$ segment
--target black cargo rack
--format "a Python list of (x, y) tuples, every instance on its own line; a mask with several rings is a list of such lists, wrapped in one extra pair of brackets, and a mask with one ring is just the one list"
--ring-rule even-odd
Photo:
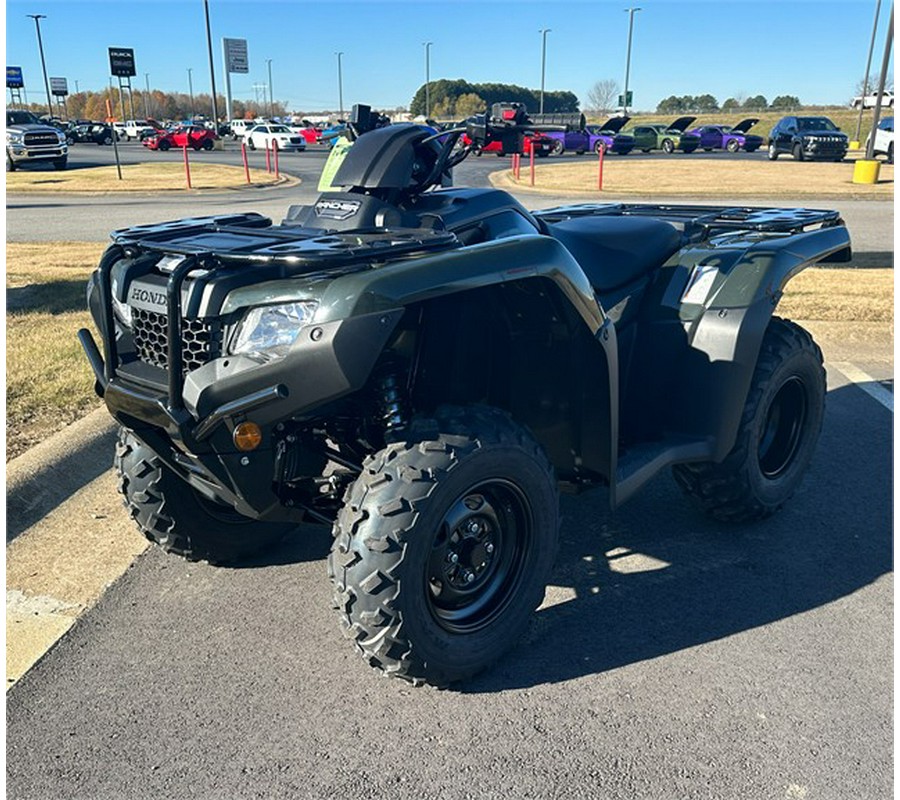
[(609, 204), (589, 203), (555, 208), (532, 212), (535, 217), (545, 222), (556, 222), (584, 216), (649, 216), (683, 226), (686, 238), (691, 239), (699, 234), (704, 237), (727, 231), (749, 231), (797, 234), (821, 227), (843, 226), (843, 222), (838, 211), (796, 208), (683, 205), (627, 204)]

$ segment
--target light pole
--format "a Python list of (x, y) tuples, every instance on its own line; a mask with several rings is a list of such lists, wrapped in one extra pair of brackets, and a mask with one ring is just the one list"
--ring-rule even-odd
[(149, 105), (150, 89), (149, 77), (149, 73), (145, 73), (146, 92), (145, 96), (144, 105), (145, 119), (150, 117)]
[(546, 56), (546, 36), (552, 29), (541, 29), (539, 31), (542, 35), (542, 50), (541, 73), (540, 104), (539, 113), (543, 114), (544, 110), (544, 96), (545, 78)]
[(425, 50), (425, 57), (426, 79), (425, 87), (426, 91), (425, 108), (425, 115), (426, 120), (430, 118), (430, 48), (433, 43), (429, 41), (423, 43)]
[(25, 16), (34, 19), (36, 27), (37, 37), (47, 98), (48, 113), (52, 118), (52, 104), (46, 67), (39, 21), (41, 19), (46, 19), (46, 15), (40, 14), (29, 14)]
[(873, 160), (876, 135), (880, 119), (883, 95), (885, 87), (893, 40), (894, 14), (894, 6), (892, 2), (890, 20), (887, 28), (883, 59), (877, 89), (876, 102), (873, 114), (872, 128), (865, 156), (866, 160)]
[(208, 50), (212, 96), (213, 123), (218, 131), (218, 116), (216, 90), (213, 53), (211, 33), (209, 15), (208, 0), (204, 0), (205, 17), (208, 45)]
[(629, 15), (629, 24), (627, 44), (626, 64), (625, 81), (623, 99), (623, 115), (627, 115), (628, 103), (629, 100), (628, 93), (630, 73), (630, 66), (632, 42), (634, 13), (643, 10), (638, 7), (633, 7), (628, 9), (624, 9)]
[(195, 115), (194, 100), (192, 84), (192, 68), (187, 68), (189, 87), (190, 104), (191, 112), (191, 121), (193, 122)]
[(337, 58), (338, 74), (339, 102), (339, 118), (343, 119), (344, 114), (343, 107), (342, 72), (342, 62), (341, 60), (344, 53), (342, 51), (336, 53)]
[(272, 59), (266, 59), (268, 71), (268, 80), (269, 102), (269, 114), (270, 118), (274, 118), (274, 108), (272, 84), (272, 67), (271, 69)]
[(77, 79), (74, 81), (76, 89), (76, 94), (80, 93), (79, 92), (79, 82)]
[(865, 105), (865, 99), (868, 89), (868, 83), (878, 23), (881, 0), (876, 0), (876, 6), (871, 38), (861, 96), (859, 112), (856, 133), (854, 141), (859, 142), (862, 118)]

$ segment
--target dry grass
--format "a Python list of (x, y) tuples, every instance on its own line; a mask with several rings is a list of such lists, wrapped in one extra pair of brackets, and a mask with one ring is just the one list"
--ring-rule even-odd
[[(93, 326), (85, 309), (85, 283), (105, 247), (100, 243), (7, 243), (7, 459), (14, 457), (99, 405), (93, 390), (93, 376), (75, 336), (78, 328)], [(795, 319), (831, 321), (893, 321), (893, 269), (809, 269), (790, 282), (778, 312)]]
[[(852, 183), (854, 163), (793, 162), (789, 157), (774, 161), (751, 162), (697, 159), (681, 154), (668, 160), (610, 156), (604, 160), (603, 191), (597, 191), (598, 167), (596, 159), (590, 158), (583, 163), (544, 164), (536, 167), (535, 190), (557, 193), (584, 192), (599, 198), (609, 195), (674, 196), (706, 196), (791, 198), (812, 197), (819, 199), (850, 198), (889, 199), (893, 197), (893, 165), (881, 164), (879, 183), (870, 185)], [(491, 175), (492, 182), (503, 187), (530, 188), (527, 165), (523, 165), (519, 182), (513, 181), (509, 169)]]
[(104, 245), (97, 243), (11, 244), (7, 245), (7, 459), (14, 457), (98, 406), (100, 402), (93, 391), (93, 376), (75, 336), (80, 327), (93, 327), (85, 305), (85, 286), (88, 275), (98, 261)]
[[(76, 192), (99, 193), (124, 192), (149, 192), (186, 190), (186, 184), (184, 167), (182, 163), (159, 162), (122, 166), (122, 180), (119, 180), (116, 166), (68, 169), (63, 171), (28, 169), (6, 174), (7, 192)], [(192, 189), (196, 190), (223, 189), (238, 189), (248, 186), (243, 168), (225, 165), (190, 163)], [(250, 175), (253, 186), (271, 185), (277, 182), (273, 173), (251, 168)]]
[(894, 296), (894, 270), (890, 268), (876, 269), (847, 269), (813, 268), (802, 272), (787, 284), (784, 296), (778, 307), (779, 314), (795, 319), (834, 322), (893, 322)]

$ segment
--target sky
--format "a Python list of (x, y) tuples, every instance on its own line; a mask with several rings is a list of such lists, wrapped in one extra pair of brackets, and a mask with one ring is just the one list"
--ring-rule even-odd
[[(425, 42), (430, 40), (430, 79), (452, 78), (540, 87), (542, 28), (548, 28), (545, 90), (572, 90), (585, 106), (589, 89), (598, 80), (612, 79), (624, 85), (629, 1), (431, 0), (209, 0), (217, 91), (224, 95), (222, 37), (247, 39), (250, 74), (232, 74), (232, 97), (251, 101), (268, 81), (267, 59), (271, 59), (273, 95), (293, 110), (310, 112), (338, 107), (337, 51), (341, 51), (344, 108), (360, 101), (383, 109), (407, 106), (425, 78)], [(741, 0), (646, 0), (634, 16), (630, 81), (635, 110), (654, 110), (660, 100), (671, 95), (713, 94), (721, 103), (728, 97), (795, 95), (808, 105), (843, 105), (864, 75), (877, 0), (783, 0), (776, 2)], [(34, 22), (26, 14), (46, 14), (40, 25), (49, 77), (66, 77), (69, 90), (100, 90), (109, 83), (108, 46), (134, 48), (137, 71), (133, 88), (150, 88), (188, 93), (188, 68), (192, 68), (194, 93), (210, 92), (209, 62), (202, 0), (102, 0), (6, 0), (6, 65), (22, 66), (29, 102), (43, 102), (45, 94)], [(891, 2), (883, 0), (872, 64), (873, 81), (880, 69)]]

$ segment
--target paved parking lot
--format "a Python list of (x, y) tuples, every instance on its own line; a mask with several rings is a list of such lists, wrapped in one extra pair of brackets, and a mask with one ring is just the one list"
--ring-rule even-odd
[[(242, 570), (216, 568), (146, 551), (52, 650), (7, 693), (7, 796), (11, 798), (456, 798), (595, 797), (826, 800), (887, 797), (892, 788), (892, 411), (893, 365), (889, 328), (811, 325), (825, 352), (830, 383), (824, 431), (808, 478), (785, 511), (763, 523), (727, 528), (695, 514), (666, 473), (613, 515), (600, 492), (564, 498), (561, 552), (544, 607), (535, 615), (526, 639), (490, 671), (452, 690), (417, 689), (378, 677), (340, 636), (323, 563), (331, 540), (327, 529), (313, 527)], [(8, 198), (9, 237), (35, 236), (34, 214), (49, 218), (58, 239), (95, 227), (151, 221), (154, 209), (179, 217), (195, 199), (93, 198), (22, 199)], [(138, 537), (123, 514), (100, 514), (89, 504), (69, 512), (100, 537)], [(312, 194), (309, 180), (287, 197), (285, 190), (237, 198), (239, 207), (283, 208)], [(877, 224), (856, 235), (858, 248), (893, 253)], [(235, 207), (236, 196), (203, 198), (202, 210)], [(298, 155), (299, 173), (320, 169), (322, 155)], [(486, 156), (469, 167), (478, 181), (496, 159)], [(103, 474), (96, 487), (111, 494), (112, 480)], [(861, 219), (869, 215), (864, 207), (847, 205)], [(892, 212), (878, 203), (882, 221)]]

